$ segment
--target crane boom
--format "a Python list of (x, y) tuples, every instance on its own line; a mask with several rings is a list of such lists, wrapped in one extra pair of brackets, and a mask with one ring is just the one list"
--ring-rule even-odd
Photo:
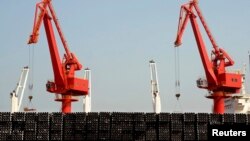
[[(67, 56), (70, 56), (70, 53), (66, 40), (62, 31), (56, 15), (52, 3), (51, 5), (51, 0), (43, 0), (43, 1), (37, 4), (36, 6), (35, 17), (34, 21), (33, 30), (28, 42), (28, 44), (37, 43), (38, 41), (39, 36), (39, 32), (43, 19), (46, 13), (47, 14), (48, 14), (47, 7), (49, 8), (51, 14), (54, 21), (56, 27), (58, 31), (60, 39), (61, 39), (63, 46), (66, 52)], [(37, 16), (38, 13), (40, 8), (40, 12), (38, 16)], [(37, 18), (38, 17), (38, 20)]]
[[(181, 6), (179, 21), (177, 35), (175, 42), (175, 47), (181, 46), (182, 37), (185, 29), (189, 20), (191, 24), (196, 41), (204, 69), (206, 76), (206, 80), (201, 79), (197, 80), (197, 87), (207, 89), (208, 91), (214, 93), (209, 97), (214, 99), (215, 104), (214, 105), (214, 112), (220, 113), (224, 112), (222, 99), (225, 95), (229, 94), (238, 93), (241, 88), (241, 74), (233, 73), (229, 73), (226, 71), (226, 67), (233, 66), (234, 62), (230, 56), (221, 48), (219, 48), (211, 32), (208, 27), (202, 14), (199, 8), (196, 0), (193, 0), (188, 3)], [(206, 50), (206, 46), (203, 40), (202, 35), (200, 31), (199, 26), (196, 20), (197, 19), (196, 13), (199, 18), (213, 47), (211, 59), (209, 57)]]
[(14, 112), (19, 112), (20, 110), (21, 104), (22, 106), (22, 101), (24, 92), (26, 85), (27, 80), (29, 71), (29, 68), (28, 67), (24, 67), (22, 70), (19, 80), (15, 89), (12, 93), (11, 91), (11, 110), (12, 114)]
[(151, 81), (151, 91), (152, 99), (153, 109), (155, 113), (160, 113), (161, 111), (161, 103), (159, 91), (159, 86), (158, 79), (157, 70), (156, 63), (152, 60), (148, 63), (150, 63), (150, 67)]
[[(34, 44), (38, 42), (39, 31), (41, 26), (42, 21), (44, 24), (45, 30), (49, 48), (51, 59), (54, 75), (54, 81), (48, 81), (46, 85), (47, 91), (53, 93), (62, 95), (62, 99), (55, 99), (62, 102), (62, 111), (66, 113), (71, 111), (71, 102), (74, 101), (70, 96), (76, 96), (87, 95), (88, 91), (88, 81), (82, 78), (75, 77), (75, 71), (81, 70), (82, 66), (75, 55), (70, 51), (65, 38), (62, 31), (55, 12), (51, 2), (51, 0), (42, 0), (41, 2), (36, 4), (36, 8), (33, 29), (28, 41), (28, 44)], [(61, 61), (60, 57), (57, 44), (54, 32), (52, 22), (53, 21), (57, 30), (65, 51), (65, 53)]]

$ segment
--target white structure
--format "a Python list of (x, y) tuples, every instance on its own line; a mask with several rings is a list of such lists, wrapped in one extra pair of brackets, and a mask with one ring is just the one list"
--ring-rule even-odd
[(233, 97), (227, 98), (226, 98), (224, 102), (225, 102), (225, 113), (239, 113), (250, 114), (250, 94), (247, 94), (245, 88), (245, 78), (246, 66), (245, 64), (242, 74), (242, 88), (240, 94), (234, 94)]
[(91, 70), (87, 68), (83, 71), (85, 71), (84, 75), (84, 79), (87, 79), (88, 81), (89, 88), (88, 93), (88, 94), (83, 97), (83, 106), (84, 112), (89, 113), (87, 112), (91, 112)]
[(11, 97), (11, 110), (12, 114), (14, 112), (20, 112), (20, 108), (22, 103), (23, 96), (26, 85), (27, 80), (29, 71), (29, 68), (28, 67), (24, 67), (22, 70), (20, 78), (18, 84), (17, 82), (17, 86), (15, 90), (12, 90), (14, 91), (10, 93)]
[(157, 70), (156, 63), (152, 60), (148, 62), (150, 63), (151, 82), (151, 93), (152, 97), (153, 109), (155, 113), (160, 113), (161, 111), (161, 103), (159, 91), (159, 86), (158, 79)]

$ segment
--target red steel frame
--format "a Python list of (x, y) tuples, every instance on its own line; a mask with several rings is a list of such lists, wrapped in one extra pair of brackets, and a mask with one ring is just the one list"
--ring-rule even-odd
[[(226, 52), (221, 48), (219, 48), (212, 35), (198, 6), (195, 0), (181, 6), (177, 36), (175, 43), (176, 48), (181, 45), (181, 42), (184, 31), (189, 20), (190, 20), (193, 31), (195, 37), (199, 52), (203, 65), (206, 76), (207, 82), (207, 87), (198, 87), (203, 88), (208, 90), (211, 94), (206, 98), (212, 98), (214, 102), (214, 106), (213, 113), (224, 113), (224, 98), (230, 96), (230, 94), (238, 93), (241, 88), (242, 81), (241, 74), (231, 73), (226, 72), (226, 67), (231, 66), (235, 63)], [(196, 20), (197, 16), (195, 15), (194, 10), (195, 10), (208, 36), (213, 47), (211, 60), (210, 60), (206, 50), (206, 47), (204, 42), (200, 31), (199, 26)]]
[[(39, 31), (41, 26), (42, 21), (44, 25), (49, 48), (51, 59), (54, 75), (54, 81), (48, 81), (46, 85), (47, 91), (53, 93), (61, 95), (61, 98), (56, 98), (55, 101), (62, 102), (62, 112), (67, 113), (71, 112), (71, 102), (78, 101), (71, 96), (79, 96), (88, 94), (88, 80), (82, 79), (84, 78), (79, 78), (75, 77), (75, 71), (81, 70), (82, 66), (75, 55), (71, 53), (68, 46), (58, 21), (54, 10), (50, 0), (43, 0), (41, 3), (37, 3), (36, 7), (35, 16), (32, 34), (31, 34), (29, 39), (28, 44), (33, 44), (38, 42)], [(61, 61), (54, 32), (51, 20), (53, 20), (61, 40), (65, 51), (62, 62)]]

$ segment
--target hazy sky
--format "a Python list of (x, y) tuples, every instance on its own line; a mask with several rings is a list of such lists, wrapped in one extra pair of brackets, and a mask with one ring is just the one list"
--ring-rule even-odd
[[(144, 112), (152, 112), (152, 101), (150, 91), (150, 79), (149, 60), (154, 59), (157, 64), (162, 108), (162, 112), (172, 112), (176, 110), (177, 101), (175, 97), (175, 75), (174, 42), (176, 35), (180, 6), (189, 0), (53, 0), (53, 5), (71, 51), (76, 55), (84, 67), (89, 67), (92, 71), (92, 111), (97, 112), (105, 111)], [(45, 86), (47, 80), (53, 79), (53, 73), (44, 28), (41, 28), (39, 41), (36, 45), (28, 46), (27, 41), (32, 30), (35, 8), (35, 4), (41, 0), (1, 0), (0, 3), (0, 39), (1, 47), (0, 62), (1, 66), (0, 81), (0, 111), (10, 111), (10, 106), (11, 102), (9, 93), (15, 88), (21, 72), (22, 67), (29, 65), (29, 47), (34, 47), (34, 64), (33, 71), (34, 87), (32, 92), (26, 88), (23, 105), (28, 105), (27, 99), (28, 95), (33, 94), (33, 104), (38, 112), (56, 112), (60, 110), (61, 103), (54, 102), (54, 94), (48, 93)], [(244, 63), (248, 63), (248, 52), (250, 49), (250, 0), (244, 0), (239, 1), (231, 0), (210, 0), (208, 1), (200, 0), (199, 5), (208, 24), (218, 44), (234, 59), (235, 65), (230, 70), (241, 69)], [(181, 93), (180, 102), (183, 112), (211, 112), (212, 105), (212, 101), (204, 97), (207, 91), (196, 87), (196, 79), (204, 74), (197, 47), (190, 24), (189, 24), (183, 38), (183, 44), (179, 50), (180, 54), (180, 73)], [(79, 112), (83, 110), (81, 97), (79, 102), (73, 104), (72, 112)], [(206, 41), (208, 52), (210, 53), (211, 45), (204, 33), (203, 35)], [(60, 40), (57, 40), (60, 48), (60, 53), (64, 53)], [(78, 77), (83, 76), (83, 71), (77, 73)], [(249, 81), (249, 70), (248, 68), (247, 81)]]

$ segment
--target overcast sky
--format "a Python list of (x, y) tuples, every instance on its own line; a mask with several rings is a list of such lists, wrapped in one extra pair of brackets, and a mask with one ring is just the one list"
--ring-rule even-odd
[[(180, 103), (182, 112), (211, 112), (212, 104), (212, 100), (204, 98), (208, 91), (196, 87), (196, 79), (205, 74), (201, 62), (201, 61), (190, 24), (189, 23), (183, 37), (183, 44), (179, 50), (180, 54), (180, 70), (181, 96), (178, 104), (175, 95), (175, 74), (174, 41), (176, 36), (180, 6), (189, 0), (69, 0), (53, 0), (52, 2), (62, 28), (71, 51), (78, 57), (84, 68), (89, 67), (92, 71), (92, 111), (97, 112), (106, 111), (111, 112), (115, 111), (132, 112), (152, 112), (152, 100), (150, 92), (150, 77), (149, 60), (153, 59), (157, 63), (162, 107), (162, 112), (172, 112), (180, 109), (175, 106)], [(38, 112), (55, 112), (60, 111), (61, 103), (54, 102), (54, 94), (48, 93), (45, 86), (47, 80), (53, 79), (53, 73), (44, 28), (41, 28), (39, 41), (36, 45), (28, 46), (27, 41), (32, 30), (35, 8), (35, 4), (41, 0), (1, 0), (0, 3), (0, 41), (1, 45), (0, 58), (1, 69), (0, 78), (0, 111), (10, 111), (11, 102), (9, 93), (15, 88), (21, 73), (21, 68), (29, 64), (29, 48), (34, 47), (33, 85), (34, 85), (32, 92), (27, 88), (25, 92), (23, 104), (24, 106), (28, 105), (28, 94), (34, 97), (32, 102)], [(200, 0), (199, 5), (216, 41), (235, 61), (235, 65), (229, 70), (241, 69), (246, 62), (248, 67), (248, 52), (250, 49), (250, 29), (249, 25), (250, 21), (250, 0), (244, 0), (237, 1), (233, 0), (210, 0), (208, 1)], [(73, 104), (72, 112), (78, 112), (83, 111), (82, 104), (82, 99), (80, 96), (79, 101)], [(211, 45), (206, 35), (202, 34), (206, 41), (208, 52), (210, 53)], [(61, 54), (65, 52), (59, 39), (58, 42)], [(77, 73), (78, 77), (83, 77), (83, 70)], [(249, 69), (247, 69), (247, 81), (249, 81)]]

